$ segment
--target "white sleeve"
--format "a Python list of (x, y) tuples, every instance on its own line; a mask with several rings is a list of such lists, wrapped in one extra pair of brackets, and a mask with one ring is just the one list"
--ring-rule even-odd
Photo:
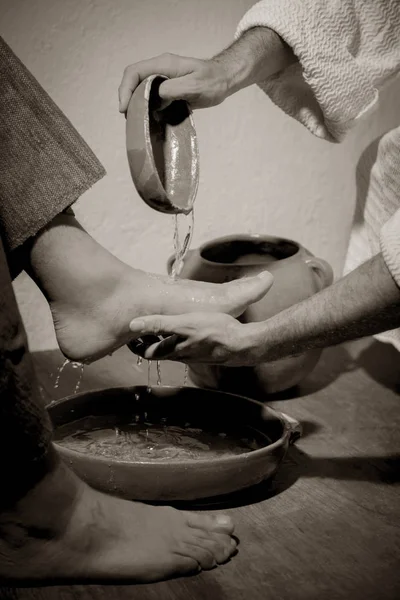
[(291, 47), (299, 62), (263, 82), (258, 84), (279, 107), (306, 126), (315, 135), (334, 141), (340, 141), (351, 127), (374, 106), (378, 98), (378, 90), (387, 81), (400, 72), (400, 0), (262, 0), (256, 4), (245, 14), (238, 27), (236, 38), (252, 27), (263, 26), (272, 29)]
[(398, 209), (396, 213), (388, 220), (382, 228), (380, 238), (380, 244), (382, 253), (386, 264), (393, 278), (400, 288), (400, 209)]

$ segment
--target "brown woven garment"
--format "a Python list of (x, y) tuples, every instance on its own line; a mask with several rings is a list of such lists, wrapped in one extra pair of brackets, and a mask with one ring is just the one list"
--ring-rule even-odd
[(51, 423), (41, 398), (32, 360), (27, 344), (26, 336), (17, 305), (5, 256), (0, 237), (0, 474), (2, 485), (0, 496), (0, 511), (9, 503), (20, 497), (42, 477), (51, 443), (52, 431)]
[(58, 214), (68, 207), (105, 174), (104, 168), (73, 126), (0, 36), (0, 234), (6, 254), (18, 247), (44, 227)]

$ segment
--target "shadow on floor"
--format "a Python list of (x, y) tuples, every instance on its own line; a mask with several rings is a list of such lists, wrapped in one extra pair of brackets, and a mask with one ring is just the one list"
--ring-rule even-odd
[(342, 481), (361, 481), (386, 485), (396, 485), (400, 483), (400, 455), (393, 455), (385, 457), (370, 456), (362, 457), (313, 458), (293, 446), (273, 479), (262, 483), (252, 488), (223, 497), (204, 500), (194, 503), (177, 503), (173, 505), (183, 509), (210, 510), (234, 508), (254, 504), (265, 501), (286, 491), (301, 478), (321, 478)]
[(400, 353), (390, 344), (374, 341), (365, 349), (360, 353), (356, 360), (357, 366), (365, 370), (371, 378), (387, 388), (400, 394)]
[(229, 375), (229, 380), (224, 388), (233, 393), (245, 396), (263, 402), (272, 402), (295, 399), (316, 393), (334, 383), (337, 378), (344, 373), (354, 370), (357, 366), (345, 348), (341, 346), (330, 348), (324, 350), (315, 368), (300, 385), (291, 388), (278, 393), (268, 394), (258, 385), (257, 380), (251, 369), (243, 368), (237, 371), (237, 378), (233, 373)]

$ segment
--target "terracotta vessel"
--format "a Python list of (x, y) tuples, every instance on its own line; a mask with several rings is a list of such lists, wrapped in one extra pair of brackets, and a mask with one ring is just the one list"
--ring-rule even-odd
[[(262, 300), (248, 308), (240, 318), (242, 322), (258, 322), (266, 319), (314, 294), (332, 283), (334, 275), (329, 264), (323, 260), (315, 257), (301, 245), (291, 240), (261, 235), (238, 235), (217, 239), (187, 253), (180, 277), (189, 279), (217, 283), (222, 283), (267, 270), (273, 274), (274, 280), (272, 288)], [(253, 368), (228, 368), (219, 366), (199, 365), (190, 365), (190, 375), (193, 383), (203, 387), (248, 394), (250, 389), (260, 389), (266, 393), (274, 393), (288, 389), (298, 384), (313, 370), (322, 352), (318, 350), (304, 353), (278, 361), (258, 365)], [(170, 272), (173, 261), (172, 256), (167, 264)]]
[[(94, 488), (126, 499), (148, 501), (190, 501), (221, 496), (253, 486), (270, 477), (275, 473), (285, 455), (289, 445), (301, 435), (301, 427), (298, 422), (255, 401), (236, 395), (187, 387), (174, 388), (158, 386), (148, 392), (146, 385), (129, 388), (113, 388), (77, 394), (50, 404), (47, 408), (54, 427), (54, 440), (58, 452), (75, 473)], [(258, 449), (239, 454), (206, 457), (199, 459), (165, 460), (131, 462), (78, 452), (59, 443), (63, 436), (59, 427), (67, 426), (69, 435), (82, 430), (82, 419), (88, 419), (93, 425), (93, 418), (100, 418), (109, 428), (120, 427), (135, 421), (135, 415), (143, 415), (144, 410), (148, 421), (157, 424), (166, 419), (170, 425), (178, 425), (190, 422), (192, 427), (199, 427), (205, 431), (212, 427), (217, 432), (234, 432), (238, 439), (249, 436), (249, 431), (258, 433), (258, 438), (264, 440), (263, 445)]]
[(158, 111), (161, 101), (158, 94), (159, 85), (167, 78), (155, 75), (144, 80), (135, 90), (128, 105), (126, 124), (126, 143), (129, 166), (134, 184), (141, 198), (152, 208), (158, 211), (171, 214), (183, 213), (188, 214), (192, 209), (197, 192), (199, 176), (199, 162), (197, 138), (191, 111), (188, 104), (183, 101), (174, 101), (164, 110)]

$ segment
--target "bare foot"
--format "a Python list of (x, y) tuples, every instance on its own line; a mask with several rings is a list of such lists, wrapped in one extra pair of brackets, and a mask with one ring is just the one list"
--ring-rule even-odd
[(181, 314), (187, 312), (223, 312), (238, 316), (251, 304), (263, 297), (272, 284), (272, 276), (268, 274), (219, 285), (185, 280), (174, 281), (167, 277), (153, 275), (130, 267), (120, 261), (91, 238), (77, 223), (73, 217), (62, 215), (56, 218), (51, 227), (38, 236), (30, 256), (31, 272), (49, 302), (52, 313), (58, 342), (61, 350), (68, 359), (82, 362), (98, 359), (130, 341), (129, 323), (134, 317), (152, 314)]
[(163, 277), (157, 277), (126, 267), (124, 274), (116, 282), (110, 294), (104, 294), (104, 280), (100, 281), (84, 282), (85, 287), (69, 288), (67, 302), (58, 300), (50, 301), (57, 339), (61, 350), (67, 358), (77, 361), (90, 361), (101, 357), (124, 344), (128, 343), (132, 335), (129, 329), (129, 322), (133, 317), (154, 314), (181, 314), (186, 312), (209, 311), (225, 312), (236, 316), (242, 313), (247, 306), (261, 298), (270, 286), (270, 279), (254, 278), (218, 285), (183, 280), (175, 282)]
[(231, 536), (234, 527), (228, 516), (213, 517), (178, 511), (169, 507), (156, 507), (120, 500), (93, 490), (81, 481), (61, 462), (57, 461), (56, 465), (16, 506), (0, 514), (0, 585), (20, 585), (74, 583), (114, 583), (118, 582), (147, 583), (196, 573), (226, 562), (236, 552), (236, 542)]

